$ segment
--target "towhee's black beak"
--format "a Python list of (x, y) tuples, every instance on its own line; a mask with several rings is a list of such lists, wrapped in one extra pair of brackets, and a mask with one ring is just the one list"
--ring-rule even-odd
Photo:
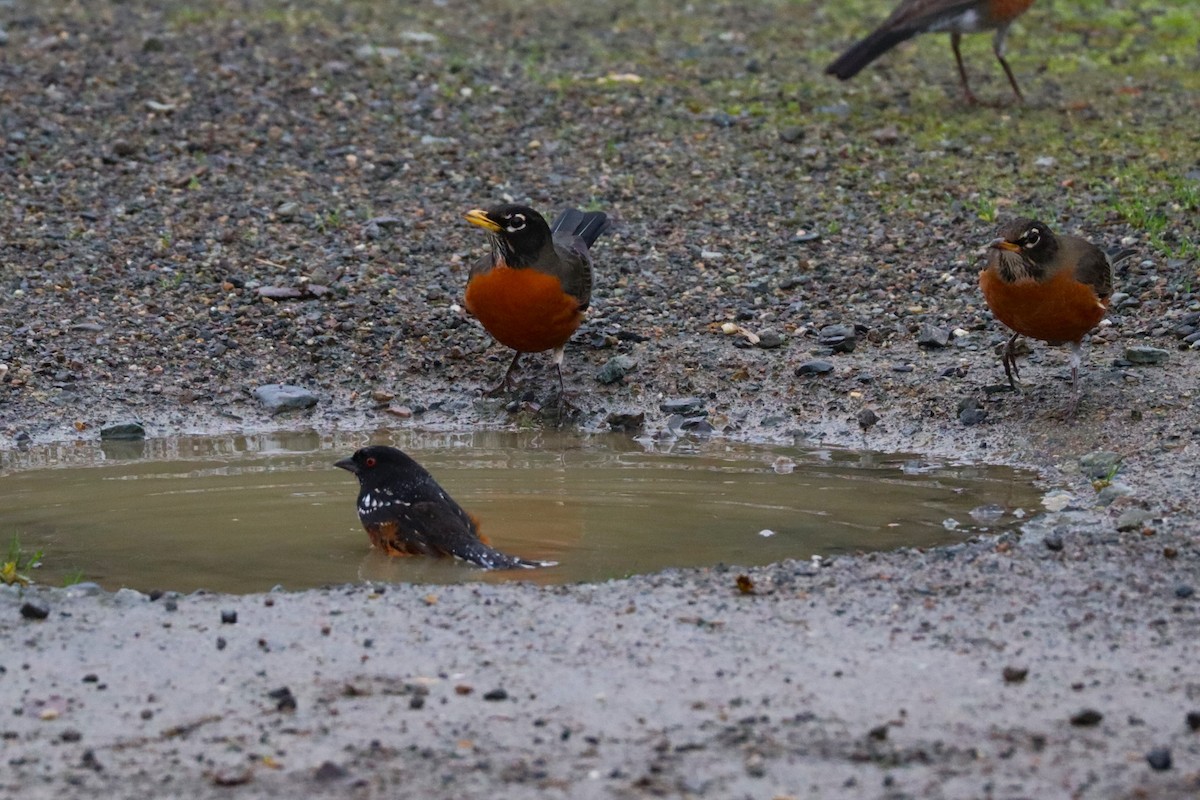
[(353, 473), (357, 474), (358, 469), (356, 464), (352, 458), (345, 458), (334, 463), (333, 466), (344, 469)]

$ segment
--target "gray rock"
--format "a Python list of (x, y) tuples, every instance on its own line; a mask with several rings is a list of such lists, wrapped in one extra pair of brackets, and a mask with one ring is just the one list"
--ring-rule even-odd
[(1131, 495), (1133, 494), (1133, 489), (1125, 484), (1114, 482), (1103, 488), (1097, 495), (1097, 504), (1103, 506), (1107, 506), (1119, 498)]
[(1137, 365), (1157, 365), (1165, 363), (1169, 357), (1169, 351), (1164, 349), (1146, 346), (1132, 346), (1126, 348), (1124, 352), (1124, 358), (1132, 364)]
[(28, 599), (20, 606), (20, 613), (23, 618), (29, 620), (44, 620), (49, 616), (50, 610), (49, 605), (40, 600), (34, 599)]
[(880, 418), (874, 410), (868, 408), (859, 412), (857, 416), (857, 423), (864, 432), (874, 426)]
[(280, 384), (268, 384), (254, 390), (255, 397), (273, 414), (310, 408), (316, 405), (318, 401), (317, 397), (307, 390), (299, 386)]
[(707, 414), (705, 407), (705, 401), (697, 397), (687, 397), (685, 398), (674, 398), (666, 400), (660, 404), (660, 410), (669, 414), (676, 414), (684, 416), (702, 416)]
[(636, 360), (629, 356), (619, 355), (612, 358), (597, 371), (596, 379), (600, 384), (608, 385), (618, 382), (637, 366)]
[(299, 209), (299, 204), (295, 202), (289, 201), (280, 204), (275, 210), (275, 214), (278, 219), (282, 221), (288, 221), (293, 219), (297, 216)]
[(1080, 466), (1085, 476), (1092, 480), (1109, 479), (1115, 474), (1123, 457), (1117, 453), (1109, 451), (1094, 451), (1079, 458)]
[(1132, 531), (1140, 529), (1145, 523), (1153, 519), (1157, 516), (1154, 512), (1145, 509), (1133, 508), (1125, 511), (1118, 517), (1117, 524), (1117, 530), (1124, 532)]
[(848, 353), (854, 351), (856, 344), (856, 331), (852, 325), (836, 324), (826, 326), (819, 331), (817, 340), (819, 344), (827, 346), (835, 353)]
[(1173, 764), (1171, 750), (1167, 747), (1156, 747), (1147, 752), (1146, 759), (1151, 768), (1157, 771), (1163, 771), (1171, 769)]
[(125, 441), (146, 439), (146, 432), (142, 424), (135, 421), (116, 423), (102, 427), (100, 433), (101, 440), (110, 441)]
[(773, 329), (765, 329), (758, 334), (759, 340), (756, 346), (762, 349), (774, 349), (780, 347), (784, 342), (784, 336)]
[(622, 432), (635, 432), (643, 430), (645, 419), (645, 413), (640, 412), (614, 412), (609, 414), (606, 419), (606, 423), (611, 430)]
[(795, 371), (795, 375), (800, 376), (825, 374), (833, 371), (834, 366), (831, 362), (819, 359), (813, 359), (800, 364)]
[(942, 348), (948, 345), (950, 337), (950, 331), (946, 329), (927, 323), (921, 326), (921, 328), (917, 336), (917, 342), (918, 346), (928, 348)]

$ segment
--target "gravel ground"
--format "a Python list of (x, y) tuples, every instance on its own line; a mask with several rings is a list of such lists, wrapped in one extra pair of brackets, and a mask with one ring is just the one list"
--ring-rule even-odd
[[(605, 430), (612, 415), (641, 415), (651, 436), (715, 435), (880, 448), (1033, 467), (1058, 500), (1019, 537), (972, 542), (955, 549), (883, 554), (751, 570), (755, 594), (737, 592), (734, 572), (700, 571), (557, 589), (510, 586), (347, 588), (275, 596), (159, 598), (51, 590), (0, 593), (0, 686), (6, 707), (0, 792), (24, 797), (304, 795), (503, 797), (1193, 797), (1200, 787), (1197, 657), (1197, 327), (1200, 323), (1200, 56), (1194, 11), (1186, 2), (1038, 3), (1012, 32), (1009, 56), (1030, 102), (991, 110), (963, 107), (944, 38), (918, 39), (845, 85), (820, 76), (823, 65), (886, 10), (887, 3), (799, 4), (522, 4), (308, 4), (0, 3), (0, 449), (95, 436), (102, 425), (139, 418), (152, 436), (304, 426), (469, 428), (557, 424), (549, 359), (532, 357), (520, 397), (481, 400), (509, 359), (459, 307), (467, 266), (485, 245), (461, 214), (507, 196), (551, 211), (566, 203), (609, 210), (618, 225), (598, 246), (593, 312), (568, 349), (565, 374), (580, 407), (563, 425)], [(1005, 390), (996, 347), (1005, 340), (974, 286), (982, 249), (1000, 220), (1020, 212), (1137, 255), (1119, 272), (1113, 311), (1089, 343), (1079, 417), (1064, 424), (1066, 352), (1034, 342), (1020, 396)], [(299, 384), (319, 400), (312, 412), (273, 417), (252, 395), (267, 383)], [(1008, 87), (980, 36), (965, 47), (978, 94), (1007, 100)], [(673, 416), (663, 401), (699, 397), (705, 421)], [(869, 408), (879, 421), (864, 432), (857, 420)], [(815, 360), (832, 370), (798, 375)]]

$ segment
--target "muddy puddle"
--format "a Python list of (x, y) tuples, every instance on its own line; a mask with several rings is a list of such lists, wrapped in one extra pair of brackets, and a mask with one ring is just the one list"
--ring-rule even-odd
[[(1006, 468), (954, 465), (900, 455), (695, 441), (652, 442), (616, 435), (571, 436), (538, 432), (324, 434), (300, 432), (217, 438), (188, 437), (132, 443), (77, 443), (0, 455), (0, 545), (18, 535), (23, 549), (44, 551), (43, 566), (29, 574), (39, 583), (53, 585), (80, 578), (113, 589), (248, 592), (364, 581), (446, 582), (518, 579), (549, 583), (596, 581), (673, 567), (730, 564), (750, 565), (845, 552), (943, 544), (1017, 524), (1040, 505), (1032, 474)], [(494, 545), (513, 554), (560, 562), (558, 567), (491, 574), (448, 560), (390, 559), (371, 549), (355, 515), (357, 481), (331, 463), (368, 443), (393, 443), (416, 457), (463, 506), (480, 518)]]

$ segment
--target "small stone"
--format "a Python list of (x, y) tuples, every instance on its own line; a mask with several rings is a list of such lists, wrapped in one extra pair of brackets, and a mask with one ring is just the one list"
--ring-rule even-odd
[(856, 329), (851, 325), (836, 324), (823, 327), (819, 332), (817, 340), (819, 344), (830, 347), (833, 353), (848, 353), (853, 352), (856, 346)]
[(981, 407), (979, 401), (973, 398), (966, 398), (958, 403), (958, 417), (961, 424), (968, 426), (979, 424), (986, 420), (987, 416), (987, 411)]
[(876, 142), (883, 145), (893, 145), (900, 141), (901, 136), (898, 127), (894, 125), (889, 125), (870, 132), (869, 136)]
[(112, 142), (112, 151), (114, 155), (123, 158), (127, 158), (135, 154), (138, 149), (136, 145), (124, 139), (118, 139)]
[(1128, 496), (1133, 494), (1134, 490), (1130, 487), (1124, 484), (1117, 482), (1113, 482), (1101, 489), (1097, 496), (1097, 504), (1101, 506), (1107, 506), (1119, 498)]
[(596, 373), (596, 380), (603, 385), (610, 385), (620, 381), (638, 365), (634, 358), (623, 355), (618, 355), (608, 360)]
[(299, 203), (288, 201), (279, 205), (275, 210), (275, 216), (281, 221), (289, 221), (293, 219), (297, 216), (299, 209)]
[(1117, 523), (1117, 530), (1123, 532), (1133, 531), (1142, 528), (1144, 523), (1156, 518), (1156, 513), (1145, 509), (1131, 508), (1122, 513), (1118, 518)]
[(1175, 587), (1174, 593), (1177, 598), (1184, 599), (1190, 598), (1196, 593), (1193, 586), (1186, 584), (1180, 584)]
[(1134, 346), (1125, 348), (1124, 355), (1125, 360), (1134, 365), (1157, 365), (1165, 363), (1169, 357), (1169, 351), (1164, 349), (1146, 346)]
[(82, 733), (76, 729), (70, 728), (61, 732), (59, 736), (61, 741), (71, 743), (80, 741), (82, 738)]
[(801, 141), (805, 135), (805, 129), (799, 126), (789, 126), (780, 130), (778, 135), (780, 140), (786, 143), (792, 144)]
[(834, 371), (834, 366), (831, 362), (819, 359), (813, 359), (800, 364), (795, 371), (795, 375), (800, 376), (825, 374)]
[(238, 615), (236, 610), (222, 610), (220, 614), (221, 624), (236, 624), (238, 620)]
[(875, 425), (878, 421), (879, 417), (875, 411), (868, 408), (860, 411), (857, 416), (857, 422), (859, 427), (865, 432)]
[(1146, 759), (1151, 768), (1157, 771), (1163, 771), (1171, 769), (1173, 764), (1171, 750), (1167, 747), (1155, 747), (1146, 753)]
[(780, 347), (784, 342), (784, 337), (778, 332), (773, 329), (768, 328), (759, 332), (759, 339), (756, 346), (762, 349), (774, 349)]
[(100, 439), (106, 441), (125, 441), (142, 440), (146, 438), (146, 432), (144, 427), (140, 422), (133, 421), (129, 422), (117, 423), (102, 427), (100, 431)]
[(1095, 451), (1080, 457), (1079, 464), (1085, 476), (1091, 480), (1109, 479), (1115, 475), (1123, 458), (1120, 454), (1109, 451)]
[(644, 428), (645, 418), (645, 413), (640, 411), (638, 412), (614, 412), (609, 414), (606, 419), (606, 423), (611, 430), (621, 432), (636, 432), (640, 431)]
[(227, 640), (223, 637), (217, 637), (216, 642), (216, 647), (218, 651), (223, 651), (227, 646)]
[(29, 599), (24, 602), (20, 608), (20, 614), (24, 619), (33, 620), (44, 620), (50, 615), (50, 607), (45, 603), (39, 600)]
[(326, 782), (344, 779), (348, 776), (348, 771), (343, 767), (331, 761), (326, 760), (314, 771), (314, 779), (320, 782)]
[(1061, 552), (1064, 548), (1064, 541), (1060, 533), (1055, 532), (1051, 532), (1044, 537), (1043, 542), (1046, 548), (1053, 552)]
[(502, 701), (508, 699), (508, 694), (506, 690), (502, 688), (497, 688), (487, 692), (482, 696), (485, 701)]
[(1005, 683), (1020, 683), (1026, 680), (1029, 671), (1028, 667), (1020, 666), (1005, 666), (1002, 672), (1002, 676)]
[(409, 708), (413, 710), (421, 710), (425, 705), (426, 699), (425, 695), (419, 694), (414, 694), (410, 699), (409, 704)]
[(1071, 725), (1079, 727), (1093, 727), (1099, 724), (1103, 718), (1103, 714), (1095, 709), (1088, 708), (1082, 710), (1071, 716), (1069, 720)]
[(299, 386), (282, 384), (268, 384), (254, 390), (254, 395), (267, 409), (272, 415), (288, 411), (307, 409), (317, 405), (318, 399), (309, 391)]
[(1185, 723), (1189, 730), (1193, 732), (1196, 732), (1200, 731), (1200, 711), (1190, 711), (1185, 716)]
[(917, 337), (917, 342), (918, 346), (926, 348), (943, 348), (948, 345), (950, 338), (950, 330), (927, 323), (920, 328)]
[(268, 692), (268, 696), (272, 699), (276, 701), (276, 710), (283, 712), (295, 711), (297, 707), (297, 702), (295, 697), (287, 686), (284, 686)]
[(705, 401), (697, 397), (688, 397), (684, 398), (675, 398), (666, 400), (660, 404), (659, 409), (665, 413), (687, 416), (704, 415), (707, 413), (705, 409)]

